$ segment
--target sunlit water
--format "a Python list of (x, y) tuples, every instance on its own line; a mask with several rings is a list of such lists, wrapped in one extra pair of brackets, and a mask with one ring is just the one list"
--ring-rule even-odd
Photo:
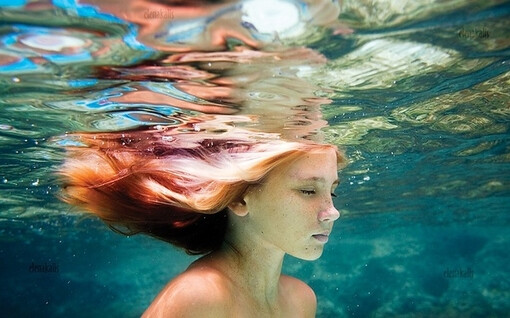
[[(87, 219), (55, 198), (59, 188), (53, 173), (64, 157), (63, 148), (76, 142), (65, 133), (79, 131), (117, 131), (158, 125), (177, 127), (184, 133), (221, 134), (235, 126), (267, 134), (278, 133), (289, 139), (316, 138), (319, 129), (325, 139), (345, 149), (352, 163), (343, 171), (335, 203), (343, 213), (321, 259), (313, 263), (287, 258), (283, 270), (308, 282), (318, 294), (318, 317), (505, 317), (510, 309), (509, 231), (510, 181), (510, 148), (508, 131), (510, 118), (510, 3), (499, 1), (342, 1), (338, 20), (330, 7), (283, 1), (258, 6), (252, 1), (202, 6), (203, 10), (190, 15), (186, 8), (143, 1), (82, 2), (62, 1), (26, 3), (21, 1), (0, 1), (0, 204), (1, 312), (4, 317), (138, 317), (168, 280), (186, 268), (192, 258), (164, 243), (140, 236), (127, 238), (110, 232), (99, 220)], [(200, 124), (185, 126), (189, 118), (200, 118)]]

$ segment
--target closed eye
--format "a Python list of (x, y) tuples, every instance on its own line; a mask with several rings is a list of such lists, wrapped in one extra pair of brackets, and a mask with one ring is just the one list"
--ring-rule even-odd
[(331, 193), (331, 196), (335, 198), (338, 196), (334, 193)]
[(310, 196), (315, 194), (316, 193), (315, 190), (307, 190), (301, 189), (303, 190), (299, 190), (304, 194)]

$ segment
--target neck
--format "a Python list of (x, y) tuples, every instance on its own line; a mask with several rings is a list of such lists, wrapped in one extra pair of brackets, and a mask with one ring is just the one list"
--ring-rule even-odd
[(244, 235), (240, 236), (237, 230), (231, 228), (227, 233), (224, 243), (221, 249), (218, 253), (224, 258), (229, 265), (229, 275), (235, 284), (246, 291), (258, 304), (274, 307), (278, 300), (279, 294), (279, 283), (284, 256), (284, 252), (266, 243), (260, 241), (260, 238), (256, 236)]

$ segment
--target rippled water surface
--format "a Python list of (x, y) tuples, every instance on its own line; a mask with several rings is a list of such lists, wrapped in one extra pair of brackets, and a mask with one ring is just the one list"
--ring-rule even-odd
[(510, 167), (509, 123), (510, 119), (510, 3), (502, 1), (413, 1), (398, 0), (315, 2), (253, 0), (240, 2), (124, 1), (0, 1), (0, 239), (2, 312), (11, 317), (138, 317), (168, 280), (184, 269), (192, 259), (164, 243), (144, 237), (124, 237), (111, 232), (98, 220), (81, 218), (82, 214), (56, 200), (59, 187), (53, 172), (64, 159), (64, 147), (78, 143), (68, 133), (77, 132), (123, 131), (133, 129), (171, 129), (177, 133), (222, 136), (242, 128), (261, 138), (278, 135), (290, 140), (323, 139), (345, 149), (351, 163), (341, 174), (342, 183), (334, 200), (343, 213), (321, 259), (311, 263), (288, 258), (283, 271), (299, 277), (313, 286), (318, 298), (318, 317), (505, 317), (510, 309), (509, 243)]

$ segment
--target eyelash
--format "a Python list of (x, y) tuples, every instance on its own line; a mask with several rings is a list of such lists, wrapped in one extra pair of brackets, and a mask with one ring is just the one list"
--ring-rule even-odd
[[(300, 190), (302, 193), (308, 196), (310, 196), (316, 193), (315, 190)], [(331, 193), (331, 196), (335, 198), (338, 196), (334, 193)]]

